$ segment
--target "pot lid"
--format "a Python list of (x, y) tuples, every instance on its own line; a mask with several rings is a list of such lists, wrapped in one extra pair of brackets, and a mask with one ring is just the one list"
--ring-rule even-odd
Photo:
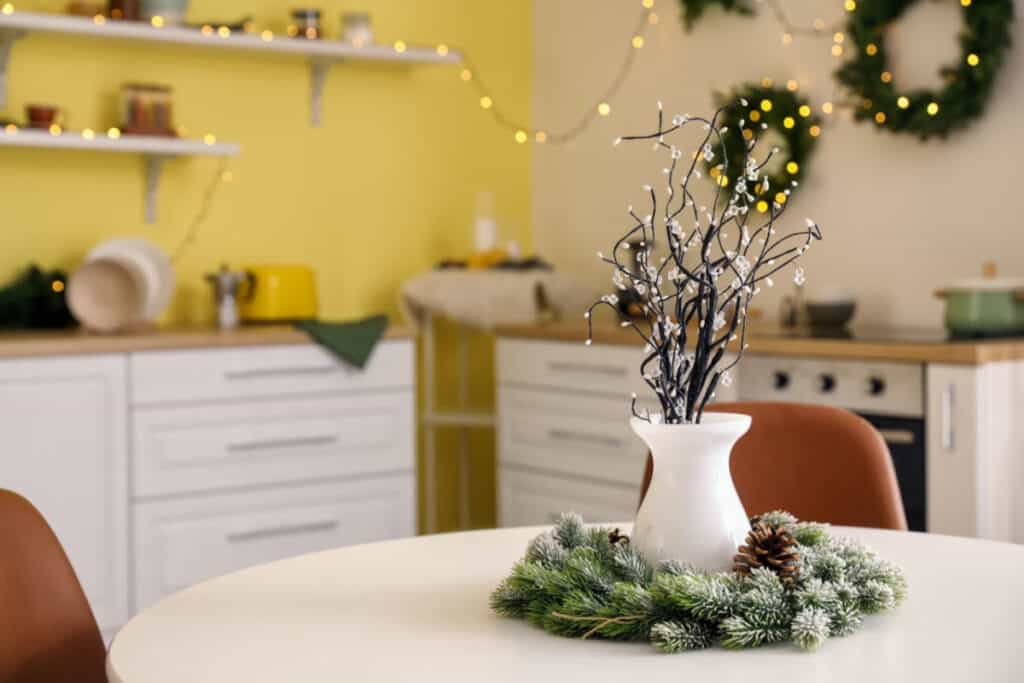
[(968, 278), (951, 282), (945, 289), (948, 292), (1006, 292), (1020, 290), (1024, 290), (1024, 278)]

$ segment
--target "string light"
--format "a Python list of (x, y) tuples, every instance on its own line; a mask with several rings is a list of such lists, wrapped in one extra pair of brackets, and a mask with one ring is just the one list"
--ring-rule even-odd
[(62, 127), (58, 124), (55, 123), (50, 125), (49, 130), (50, 134), (54, 136), (58, 136), (62, 134)]
[(928, 104), (926, 110), (929, 115), (934, 116), (939, 113), (939, 104), (933, 101)]
[(845, 0), (844, 9), (848, 12), (855, 12), (857, 5), (855, 0)]
[(487, 96), (482, 96), (479, 101), (480, 105), (483, 109), (490, 109), (493, 105), (493, 101), (491, 97)]
[(826, 102), (822, 104), (822, 109), (823, 113), (827, 114), (831, 114), (833, 111), (833, 106), (832, 102)]
[(843, 43), (845, 39), (845, 36), (843, 32), (835, 32), (833, 36), (833, 42), (839, 44)]
[(18, 132), (18, 128), (15, 124), (11, 123), (6, 125), (4, 130), (6, 134), (10, 135), (14, 135)]
[(798, 112), (801, 117), (805, 118), (809, 117), (811, 113), (811, 109), (809, 105), (804, 104), (798, 108)]
[(883, 71), (880, 75), (880, 79), (882, 82), (887, 84), (891, 82), (893, 78), (892, 73), (888, 71)]
[(761, 213), (765, 213), (768, 209), (768, 204), (765, 200), (761, 200), (757, 202), (756, 207), (757, 211)]
[(13, 14), (14, 10), (14, 5), (10, 3), (5, 3), (0, 11), (5, 15), (9, 15)]
[(838, 44), (834, 44), (831, 49), (831, 53), (834, 57), (838, 57), (842, 56), (843, 52), (843, 47)]
[(769, 88), (773, 87), (774, 82), (772, 78), (765, 76), (767, 77), (763, 77), (761, 83), (763, 88)]
[(788, 45), (792, 44), (793, 40), (793, 34), (786, 32), (782, 34), (781, 40), (784, 45)]
[(82, 131), (81, 135), (83, 139), (88, 140), (93, 140), (95, 137), (95, 132), (91, 129), (87, 128)]
[(520, 130), (515, 133), (514, 137), (515, 141), (519, 144), (523, 144), (527, 142), (528, 136), (525, 131)]
[(799, 85), (796, 80), (790, 79), (787, 83), (787, 88), (790, 92), (794, 92), (798, 90)]
[(407, 48), (406, 42), (399, 40), (394, 43), (394, 50), (398, 53), (404, 53)]
[(964, 7), (968, 7), (972, 5), (972, 0), (960, 0), (960, 4)]
[(51, 284), (51, 288), (53, 292), (59, 293), (65, 291), (65, 285), (63, 281), (57, 280), (53, 280)]
[(874, 119), (879, 125), (884, 124), (887, 118), (884, 112), (879, 111), (875, 114)]
[(795, 125), (795, 119), (788, 116), (784, 118), (783, 123), (784, 128), (788, 129), (792, 129)]
[(907, 109), (910, 103), (909, 99), (905, 96), (900, 96), (897, 100), (897, 104), (898, 108), (903, 109)]
[(597, 109), (599, 114), (602, 116), (608, 116), (611, 111), (610, 105), (604, 102), (599, 104)]
[(821, 128), (817, 125), (812, 125), (809, 129), (809, 134), (813, 137), (819, 137), (821, 134)]
[(207, 24), (201, 27), (201, 35), (208, 37), (213, 35), (214, 31), (213, 27)]
[(264, 30), (261, 34), (261, 39), (265, 42), (270, 42), (273, 40), (274, 36), (273, 32), (269, 30)]
[(461, 79), (466, 82), (472, 80), (473, 76), (472, 71), (468, 69), (462, 69), (460, 75)]
[(220, 26), (217, 30), (218, 36), (222, 38), (228, 38), (231, 34), (231, 29), (226, 26)]
[(658, 24), (660, 20), (659, 16), (656, 13), (652, 12), (648, 16), (648, 23), (652, 25)]
[(215, 135), (208, 133), (203, 136), (203, 141), (206, 145), (211, 146), (215, 144), (217, 140)]
[(762, 111), (766, 112), (771, 112), (773, 107), (771, 100), (767, 99), (762, 99), (759, 105)]
[(98, 14), (93, 17), (93, 23), (98, 26), (103, 26), (106, 22), (106, 17), (101, 14)]
[(868, 56), (873, 56), (877, 55), (878, 51), (878, 47), (875, 43), (870, 43), (865, 46), (865, 51)]
[(761, 117), (761, 113), (757, 110), (751, 110), (749, 113), (749, 117), (752, 122), (756, 122), (760, 121)]
[(786, 168), (787, 172), (792, 175), (796, 175), (799, 171), (799, 167), (798, 163), (794, 161), (787, 162)]
[(631, 43), (633, 48), (639, 49), (644, 46), (644, 37), (637, 35), (632, 38)]
[(547, 139), (547, 134), (544, 130), (540, 130), (535, 133), (535, 141), (540, 144), (546, 143)]
[(649, 9), (653, 8), (654, 4), (654, 0), (642, 0), (642, 5), (645, 9)]
[(164, 26), (164, 18), (159, 15), (154, 15), (150, 21), (151, 25), (155, 28), (160, 28)]
[(115, 140), (121, 138), (121, 132), (117, 127), (113, 127), (107, 130), (107, 134), (108, 138)]
[(972, 67), (976, 67), (980, 62), (980, 58), (976, 53), (971, 53), (967, 55), (966, 60), (967, 64)]
[(437, 45), (436, 51), (438, 55), (444, 57), (449, 54), (449, 50), (448, 46), (444, 44)]

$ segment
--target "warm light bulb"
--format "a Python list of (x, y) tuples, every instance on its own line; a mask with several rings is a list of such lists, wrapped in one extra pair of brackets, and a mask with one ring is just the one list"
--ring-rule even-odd
[(51, 288), (53, 292), (58, 293), (65, 291), (65, 285), (63, 281), (57, 280), (53, 280), (51, 284)]
[(766, 201), (762, 200), (757, 202), (756, 207), (757, 211), (761, 213), (765, 213), (768, 209), (768, 205)]
[(654, 0), (642, 0), (642, 5), (645, 9), (649, 9), (653, 8), (654, 4)]
[(763, 88), (769, 88), (773, 87), (773, 79), (769, 77), (763, 77), (761, 83)]
[(809, 130), (809, 134), (813, 137), (818, 137), (821, 133), (821, 128), (816, 125), (812, 125)]
[(753, 131), (748, 128), (744, 128), (742, 134), (743, 138), (748, 141), (752, 139), (754, 134), (753, 135)]
[(927, 107), (926, 110), (928, 114), (934, 116), (939, 112), (939, 105), (935, 102), (930, 102)]
[(437, 45), (436, 51), (438, 55), (444, 57), (449, 54), (449, 50), (448, 46), (444, 44)]
[(787, 196), (782, 192), (777, 192), (774, 198), (776, 203), (780, 204), (784, 204), (787, 200)]
[(211, 36), (214, 32), (213, 26), (207, 25), (203, 25), (201, 28), (202, 35), (207, 36)]
[(5, 3), (2, 7), (2, 13), (5, 15), (9, 15), (13, 14), (14, 10), (13, 4), (9, 3)]
[(729, 182), (728, 176), (723, 174), (718, 177), (716, 182), (720, 187), (724, 187), (728, 186)]
[(806, 118), (810, 116), (811, 110), (810, 106), (805, 104), (799, 107), (798, 112), (800, 116)]
[(840, 32), (836, 32), (833, 36), (833, 41), (838, 44), (844, 42), (845, 37), (844, 33)]
[(880, 79), (882, 82), (887, 84), (891, 82), (893, 78), (892, 73), (888, 71), (883, 71), (880, 75)]
[(644, 46), (644, 40), (642, 36), (637, 35), (632, 38), (631, 43), (634, 48), (639, 49)]
[(658, 24), (660, 19), (658, 14), (651, 12), (648, 16), (648, 22), (652, 25)]
[(93, 17), (93, 21), (95, 25), (104, 25), (106, 21), (106, 17), (101, 14), (98, 14)]
[(967, 64), (972, 67), (977, 66), (980, 62), (980, 57), (974, 53), (970, 53), (966, 58)]
[(265, 42), (270, 42), (273, 40), (274, 36), (273, 32), (269, 30), (264, 30), (261, 34), (261, 39)]
[(602, 116), (609, 116), (611, 109), (609, 104), (602, 102), (597, 106), (598, 113)]
[(95, 137), (95, 132), (91, 129), (87, 128), (82, 131), (81, 135), (82, 135), (83, 139), (89, 140), (93, 140)]
[(750, 121), (756, 122), (760, 121), (761, 117), (761, 113), (756, 110), (751, 110), (749, 114)]
[(463, 69), (460, 74), (460, 78), (464, 81), (468, 82), (468, 81), (472, 80), (473, 76), (472, 72), (468, 69)]
[(875, 43), (870, 43), (865, 46), (865, 51), (868, 56), (875, 56), (878, 52), (878, 47)]
[(404, 53), (407, 47), (404, 41), (399, 40), (394, 43), (394, 48), (397, 53)]
[(762, 111), (767, 112), (772, 111), (773, 105), (771, 101), (772, 100), (764, 99), (760, 101), (760, 107)]
[(874, 119), (879, 125), (884, 124), (887, 118), (884, 112), (879, 111), (875, 114)]
[(789, 33), (784, 33), (781, 38), (783, 45), (790, 45), (793, 41), (793, 35)]
[(220, 26), (217, 30), (217, 34), (222, 38), (228, 38), (231, 34), (231, 29), (226, 26)]
[(154, 15), (150, 21), (151, 25), (155, 28), (160, 28), (164, 26), (164, 18), (159, 15)]
[(62, 134), (62, 130), (61, 126), (55, 123), (50, 125), (49, 130), (50, 134), (54, 136), (58, 136)]
[(831, 114), (833, 111), (833, 104), (830, 102), (826, 102), (822, 104), (822, 109), (823, 113), (827, 114)]
[(488, 96), (484, 96), (479, 99), (480, 106), (484, 109), (490, 109), (493, 105), (493, 100)]
[(844, 7), (847, 12), (852, 12), (856, 10), (856, 0), (845, 0)]
[(900, 96), (897, 101), (897, 106), (901, 109), (907, 109), (910, 103), (909, 99), (905, 96)]
[(547, 141), (547, 136), (546, 132), (541, 130), (536, 132), (535, 137), (535, 142), (542, 144)]
[(526, 132), (521, 130), (515, 131), (514, 140), (519, 144), (523, 144), (527, 142), (528, 136)]
[(16, 125), (12, 123), (13, 124), (7, 124), (4, 129), (6, 134), (13, 135), (17, 133), (18, 129)]
[(817, 30), (823, 30), (825, 26), (824, 20), (820, 18), (816, 18), (813, 22), (813, 27)]
[(115, 127), (108, 129), (107, 134), (108, 138), (118, 140), (121, 136), (121, 132), (118, 128)]
[(796, 175), (799, 171), (799, 166), (796, 161), (791, 161), (787, 163), (786, 168), (787, 172), (792, 175)]
[(839, 57), (843, 54), (843, 50), (842, 46), (838, 44), (834, 44), (831, 49), (831, 54), (835, 57)]
[(214, 134), (208, 133), (203, 136), (203, 141), (206, 145), (211, 146), (215, 144), (217, 140)]
[(784, 128), (788, 129), (792, 129), (795, 125), (795, 119), (788, 116), (784, 118), (783, 123)]
[(798, 90), (799, 85), (797, 81), (791, 78), (787, 83), (787, 89), (792, 92)]
[(968, 7), (972, 5), (972, 0), (960, 0), (960, 4), (964, 7)]

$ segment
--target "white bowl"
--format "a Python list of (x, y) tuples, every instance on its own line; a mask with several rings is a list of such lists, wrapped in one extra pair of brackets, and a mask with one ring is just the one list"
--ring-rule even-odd
[(95, 259), (84, 264), (69, 277), (66, 297), (68, 306), (77, 321), (84, 327), (93, 331), (109, 333), (124, 330), (138, 324), (141, 319), (141, 304), (143, 296), (136, 279), (128, 269), (116, 261), (103, 259)]
[(142, 298), (140, 302), (140, 316), (143, 321), (154, 321), (169, 304), (174, 289), (175, 279), (173, 268), (167, 255), (157, 246), (142, 238), (116, 238), (100, 244), (90, 251), (86, 258), (86, 262), (102, 259), (119, 263), (129, 272), (135, 281)]

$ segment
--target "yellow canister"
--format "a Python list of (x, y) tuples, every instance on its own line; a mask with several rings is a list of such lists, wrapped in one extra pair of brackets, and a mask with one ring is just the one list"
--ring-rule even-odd
[(281, 322), (312, 319), (318, 316), (317, 292), (314, 272), (311, 267), (298, 265), (259, 265), (245, 268), (248, 278), (241, 288), (239, 299), (239, 310), (241, 319), (248, 322)]

